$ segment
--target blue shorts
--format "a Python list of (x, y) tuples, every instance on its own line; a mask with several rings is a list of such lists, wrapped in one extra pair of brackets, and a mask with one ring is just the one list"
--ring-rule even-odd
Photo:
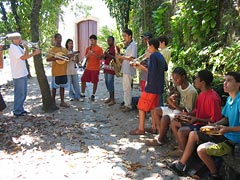
[(181, 122), (182, 126), (186, 126), (190, 128), (190, 131), (199, 131), (200, 129), (203, 125), (195, 125), (186, 123), (182, 123)]
[(67, 88), (68, 86), (67, 75), (62, 75), (64, 76), (53, 76), (52, 79), (51, 84), (51, 88), (56, 89), (60, 88), (58, 87)]

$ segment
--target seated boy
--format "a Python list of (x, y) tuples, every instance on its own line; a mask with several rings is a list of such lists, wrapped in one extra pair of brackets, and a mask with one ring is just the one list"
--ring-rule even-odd
[(196, 103), (195, 109), (191, 112), (187, 113), (188, 112), (182, 113), (187, 115), (186, 118), (190, 120), (190, 124), (188, 124), (177, 121), (178, 119), (174, 118), (174, 119), (171, 123), (171, 127), (174, 135), (178, 143), (181, 152), (182, 151), (183, 151), (186, 145), (189, 133), (194, 130), (196, 131), (200, 129), (201, 126), (205, 125), (209, 122), (213, 123), (221, 119), (222, 115), (221, 114), (221, 100), (218, 94), (212, 89), (211, 88), (211, 84), (213, 79), (213, 75), (210, 71), (206, 70), (202, 70), (198, 72), (196, 77), (194, 81), (195, 87), (200, 90), (200, 92), (197, 98)]
[(201, 158), (210, 171), (211, 175), (210, 179), (217, 180), (221, 180), (221, 178), (214, 163), (212, 156), (222, 156), (226, 154), (231, 153), (232, 149), (231, 144), (240, 143), (240, 90), (239, 92), (240, 86), (240, 73), (236, 72), (230, 72), (226, 74), (224, 84), (224, 91), (229, 94), (227, 101), (222, 111), (223, 118), (219, 121), (212, 125), (229, 125), (227, 126), (219, 126), (220, 128), (219, 132), (223, 134), (219, 136), (211, 136), (204, 134), (200, 132), (192, 131), (189, 135), (186, 147), (183, 154), (181, 158), (178, 162), (171, 165), (171, 167), (174, 171), (180, 175), (183, 175), (186, 164), (192, 154), (195, 150), (197, 145), (199, 145), (197, 149), (198, 156)]
[(185, 70), (181, 67), (177, 67), (172, 71), (172, 76), (177, 92), (172, 93), (167, 99), (168, 104), (169, 106), (168, 107), (164, 106), (161, 106), (154, 109), (154, 117), (153, 119), (157, 125), (159, 134), (158, 139), (152, 141), (148, 141), (146, 144), (150, 146), (155, 146), (162, 145), (163, 143), (164, 138), (168, 129), (170, 122), (174, 117), (177, 114), (181, 113), (182, 111), (191, 112), (194, 108), (197, 95), (197, 92), (193, 85), (188, 82), (187, 78), (187, 74)]

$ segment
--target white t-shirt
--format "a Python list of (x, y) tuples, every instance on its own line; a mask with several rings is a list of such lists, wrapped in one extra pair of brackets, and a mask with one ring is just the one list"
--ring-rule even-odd
[(194, 109), (195, 105), (195, 102), (198, 94), (196, 89), (194, 88), (192, 84), (189, 83), (188, 87), (186, 89), (182, 89), (181, 86), (177, 86), (177, 90), (178, 90), (181, 96), (180, 99), (180, 106), (185, 107), (188, 112), (190, 112)]
[[(70, 60), (67, 65), (67, 75), (76, 75), (78, 70), (78, 68), (76, 68), (75, 63), (73, 60)], [(69, 54), (73, 53), (73, 51), (69, 51)], [(73, 59), (77, 58), (78, 57), (74, 56)]]
[(9, 50), (8, 49), (9, 54), (10, 62), (12, 77), (15, 79), (27, 76), (28, 75), (28, 71), (27, 69), (25, 60), (21, 60), (20, 57), (23, 56), (24, 50), (19, 46), (12, 44), (11, 43)]
[[(136, 71), (136, 69), (131, 66), (130, 65), (129, 61), (127, 60), (123, 60), (122, 66), (121, 69), (121, 73), (131, 75), (135, 75)], [(128, 46), (124, 55), (126, 56), (130, 56), (136, 58), (137, 58), (137, 46), (135, 42), (133, 40)]]

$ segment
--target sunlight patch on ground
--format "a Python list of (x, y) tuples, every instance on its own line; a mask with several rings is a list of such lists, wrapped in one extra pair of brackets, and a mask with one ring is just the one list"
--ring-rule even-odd
[(42, 139), (36, 136), (27, 135), (23, 135), (18, 138), (14, 137), (12, 139), (14, 143), (24, 145), (30, 146), (32, 145), (36, 145), (40, 143), (44, 142)]

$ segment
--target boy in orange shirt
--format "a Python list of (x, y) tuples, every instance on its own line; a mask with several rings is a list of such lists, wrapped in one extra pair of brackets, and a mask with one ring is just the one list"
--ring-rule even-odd
[(96, 92), (99, 79), (99, 75), (101, 62), (100, 61), (103, 56), (103, 51), (101, 47), (97, 45), (97, 36), (93, 34), (89, 37), (91, 45), (86, 49), (85, 56), (87, 59), (87, 64), (81, 79), (81, 86), (82, 90), (81, 97), (85, 97), (86, 82), (90, 82), (93, 83), (93, 90), (92, 94), (91, 99), (93, 102), (95, 99), (95, 94)]

